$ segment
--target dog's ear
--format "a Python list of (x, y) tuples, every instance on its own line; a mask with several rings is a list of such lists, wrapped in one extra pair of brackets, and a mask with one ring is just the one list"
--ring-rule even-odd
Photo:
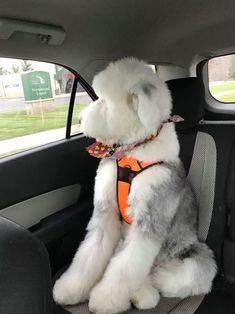
[(159, 110), (157, 103), (158, 97), (158, 88), (151, 83), (147, 82), (141, 82), (136, 84), (131, 88), (130, 94), (132, 97), (133, 106), (137, 113), (141, 122), (149, 131), (154, 132), (159, 125), (160, 121)]

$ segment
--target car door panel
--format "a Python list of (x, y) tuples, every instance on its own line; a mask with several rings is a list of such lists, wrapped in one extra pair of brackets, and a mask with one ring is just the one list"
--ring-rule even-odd
[(79, 184), (73, 184), (68, 186), (57, 189), (51, 191), (34, 197), (5, 208), (0, 211), (0, 215), (13, 221), (26, 228), (29, 228), (37, 224), (44, 218), (50, 215), (74, 204), (78, 203), (81, 187)]
[(8, 157), (0, 159), (0, 189), (1, 193), (0, 204), (0, 210), (28, 199), (56, 189), (78, 183), (81, 184), (82, 189), (81, 192), (82, 196), (88, 194), (92, 194), (92, 184), (95, 174), (95, 170), (99, 161), (93, 158), (86, 152), (85, 148), (91, 141), (82, 136), (76, 136), (70, 139), (60, 141)]
[(8, 217), (24, 226), (29, 228), (36, 236), (44, 242), (48, 250), (52, 265), (53, 272), (65, 263), (69, 262), (78, 244), (83, 238), (86, 225), (92, 212), (93, 189), (95, 173), (99, 160), (91, 157), (85, 149), (92, 141), (86, 138), (82, 134), (74, 137), (43, 146), (5, 158), (0, 159), (0, 189), (1, 193), (0, 202), (0, 214)]

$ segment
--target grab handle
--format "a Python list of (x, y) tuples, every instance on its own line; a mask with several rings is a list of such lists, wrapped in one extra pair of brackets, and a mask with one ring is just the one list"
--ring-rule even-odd
[(66, 34), (62, 27), (43, 24), (30, 22), (19, 20), (14, 19), (0, 18), (0, 39), (9, 39), (12, 35), (14, 33), (19, 31), (29, 33), (36, 34), (39, 38), (42, 43), (47, 43), (53, 45), (61, 45), (65, 39), (66, 35)]

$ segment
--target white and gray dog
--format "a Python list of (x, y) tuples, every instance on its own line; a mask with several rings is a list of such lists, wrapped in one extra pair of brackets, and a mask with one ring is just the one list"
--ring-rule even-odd
[[(155, 307), (159, 301), (159, 292), (164, 296), (184, 298), (193, 295), (205, 294), (209, 292), (216, 272), (216, 266), (212, 251), (203, 243), (199, 242), (197, 235), (197, 208), (192, 190), (187, 182), (184, 169), (179, 158), (179, 145), (173, 122), (169, 122), (172, 106), (170, 93), (165, 83), (159, 79), (152, 69), (143, 62), (133, 58), (126, 58), (110, 64), (94, 78), (93, 86), (99, 98), (86, 108), (82, 115), (81, 128), (84, 134), (97, 140), (96, 154), (103, 157), (112, 156), (101, 160), (95, 180), (94, 211), (87, 228), (87, 235), (77, 251), (70, 267), (56, 282), (53, 290), (55, 302), (62, 304), (74, 304), (88, 300), (90, 311), (102, 314), (120, 313), (128, 309), (132, 302), (138, 309), (147, 309)], [(120, 211), (117, 193), (122, 193), (125, 189), (117, 192), (120, 161), (132, 161), (126, 168), (132, 176), (132, 180), (127, 184), (129, 188), (126, 202), (127, 206), (125, 213)], [(142, 171), (133, 170), (133, 164), (140, 167)]]

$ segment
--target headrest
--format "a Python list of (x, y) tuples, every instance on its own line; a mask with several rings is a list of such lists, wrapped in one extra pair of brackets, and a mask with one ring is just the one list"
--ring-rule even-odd
[(202, 119), (205, 107), (205, 98), (204, 100), (205, 95), (203, 82), (197, 78), (184, 78), (178, 79), (170, 80), (166, 82), (171, 93), (173, 102), (173, 109), (172, 114), (178, 114), (184, 118), (184, 122), (176, 123), (176, 129), (178, 133), (186, 133), (192, 130), (197, 123)]

